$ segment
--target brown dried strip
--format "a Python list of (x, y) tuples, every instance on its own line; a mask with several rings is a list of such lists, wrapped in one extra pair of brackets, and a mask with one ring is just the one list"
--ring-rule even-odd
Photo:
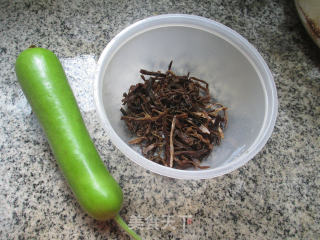
[(175, 127), (176, 120), (176, 116), (174, 116), (172, 122), (170, 134), (170, 162), (169, 166), (172, 168), (173, 167), (174, 151), (173, 135)]
[(149, 71), (142, 69), (141, 68), (140, 73), (146, 75), (150, 75), (158, 77), (166, 77), (166, 74), (164, 74), (160, 72), (155, 72)]
[(136, 138), (132, 140), (131, 140), (127, 143), (132, 144), (140, 144), (143, 140), (147, 139), (144, 137), (140, 137)]
[(142, 151), (144, 155), (147, 155), (149, 151), (153, 150), (156, 146), (156, 144), (154, 143), (152, 144), (148, 145), (150, 146), (144, 147)]

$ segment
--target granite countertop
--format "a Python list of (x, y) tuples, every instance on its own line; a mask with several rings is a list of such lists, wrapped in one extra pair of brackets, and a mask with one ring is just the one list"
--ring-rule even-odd
[[(109, 170), (122, 187), (125, 196), (121, 215), (146, 239), (320, 239), (320, 180), (319, 176), (320, 164), (320, 52), (309, 37), (300, 22), (292, 1), (265, 0), (261, 1), (220, 1), (165, 0), (155, 1), (75, 1), (45, 1), (1, 0), (0, 5), (0, 154), (0, 239), (130, 239), (113, 221), (101, 222), (95, 221), (80, 209), (57, 166), (45, 137), (17, 82), (14, 70), (15, 59), (20, 52), (32, 44), (52, 49), (61, 60), (80, 106), (85, 122), (101, 156)], [(249, 40), (264, 57), (274, 76), (279, 98), (279, 114), (273, 134), (261, 152), (244, 166), (230, 174), (210, 180), (189, 181), (166, 178), (147, 171), (132, 162), (116, 149), (99, 123), (94, 106), (91, 92), (95, 65), (100, 54), (108, 42), (121, 30), (132, 23), (143, 18), (164, 13), (183, 13), (199, 15), (215, 20), (232, 28)]]

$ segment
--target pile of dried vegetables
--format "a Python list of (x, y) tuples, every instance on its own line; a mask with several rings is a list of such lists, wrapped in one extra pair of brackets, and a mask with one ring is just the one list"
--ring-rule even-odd
[(202, 169), (209, 168), (206, 166), (200, 166), (201, 160), (209, 155), (215, 145), (219, 145), (224, 136), (223, 131), (227, 126), (227, 108), (221, 104), (212, 102), (209, 92), (208, 83), (205, 81), (188, 75), (178, 76), (171, 70), (172, 62), (171, 60), (167, 71), (163, 73), (159, 71), (155, 72), (140, 69), (141, 77), (144, 83), (139, 83), (131, 86), (128, 93), (124, 93), (122, 103), (127, 107), (120, 109), (123, 115), (121, 119), (125, 121), (129, 131), (137, 136), (128, 143), (133, 144), (139, 144), (143, 155), (149, 159), (165, 166), (183, 169), (193, 166), (193, 167)]

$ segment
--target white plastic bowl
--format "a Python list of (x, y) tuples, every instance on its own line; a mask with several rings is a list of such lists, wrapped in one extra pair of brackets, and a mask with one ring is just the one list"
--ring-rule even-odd
[[(141, 166), (153, 172), (169, 177), (183, 179), (203, 179), (216, 177), (230, 172), (243, 165), (257, 154), (266, 143), (272, 132), (276, 119), (278, 106), (276, 89), (271, 72), (262, 57), (248, 41), (231, 29), (219, 23), (202, 17), (179, 14), (170, 14), (151, 17), (133, 24), (122, 31), (106, 46), (99, 59), (94, 86), (94, 95), (97, 111), (103, 125), (114, 144), (130, 159)], [(186, 170), (178, 170), (163, 166), (153, 162), (142, 156), (139, 151), (127, 143), (131, 137), (124, 122), (120, 120), (121, 116), (120, 110), (122, 94), (127, 91), (131, 85), (141, 81), (139, 71), (141, 69), (166, 71), (169, 61), (173, 59), (173, 70), (179, 74), (185, 74), (189, 72), (194, 76), (205, 80), (209, 83), (211, 95), (220, 102), (229, 108), (229, 124), (221, 145), (215, 148), (208, 158), (203, 161), (201, 165), (209, 165), (210, 169), (200, 170), (191, 168)]]

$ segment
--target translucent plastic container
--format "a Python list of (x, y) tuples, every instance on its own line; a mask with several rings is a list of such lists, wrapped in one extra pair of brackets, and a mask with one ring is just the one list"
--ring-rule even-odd
[[(272, 132), (276, 120), (278, 103), (276, 90), (272, 75), (266, 63), (254, 47), (240, 35), (231, 29), (219, 23), (202, 17), (178, 14), (151, 17), (133, 24), (122, 31), (106, 46), (99, 59), (94, 86), (94, 95), (97, 111), (103, 125), (114, 144), (130, 159), (139, 165), (153, 172), (169, 177), (183, 179), (203, 179), (216, 177), (230, 172), (238, 168), (254, 157), (266, 143)], [(209, 83), (211, 95), (219, 102), (228, 107), (229, 122), (222, 144), (214, 149), (207, 159), (203, 161), (201, 165), (211, 166), (205, 170), (193, 169), (179, 170), (163, 166), (148, 160), (140, 154), (139, 150), (128, 144), (131, 137), (124, 122), (120, 120), (121, 116), (120, 110), (122, 94), (127, 91), (131, 85), (141, 81), (139, 70), (142, 68), (155, 71), (159, 70), (166, 71), (170, 60), (173, 60), (173, 70), (178, 74), (184, 74), (188, 72), (192, 75), (205, 80)]]

